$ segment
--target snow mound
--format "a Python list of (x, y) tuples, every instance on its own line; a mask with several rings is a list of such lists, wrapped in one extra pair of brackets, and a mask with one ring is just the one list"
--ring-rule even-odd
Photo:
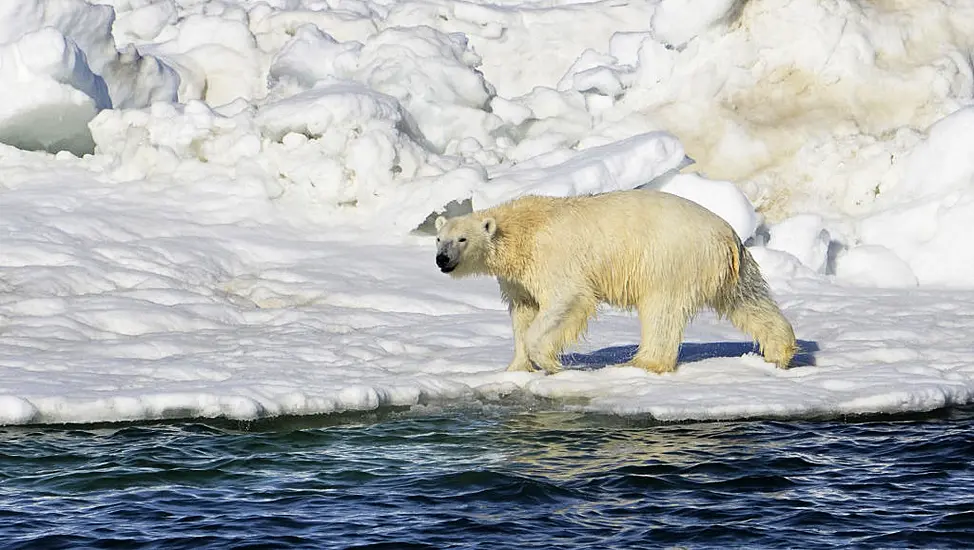
[(306, 24), (298, 28), (291, 39), (281, 47), (272, 60), (269, 69), (269, 78), (271, 87), (278, 87), (290, 84), (301, 89), (310, 89), (320, 81), (349, 78), (358, 67), (362, 44), (356, 41), (340, 42), (314, 25)]
[(376, 90), (399, 99), (418, 122), (420, 130), (438, 150), (448, 150), (453, 142), (472, 139), (483, 145), (492, 145), (494, 140), (489, 133), (499, 125), (499, 121), (485, 110), (494, 92), (481, 73), (475, 70), (482, 60), (469, 49), (466, 38), (458, 33), (446, 35), (429, 27), (421, 26), (407, 29), (391, 28), (383, 31), (366, 41), (361, 51), (356, 79)]
[(38, 414), (36, 407), (28, 401), (17, 397), (6, 395), (0, 395), (0, 425), (11, 425), (28, 424), (35, 420)]
[(230, 167), (252, 158), (260, 152), (261, 144), (258, 131), (254, 125), (252, 114), (247, 113), (224, 116), (200, 101), (190, 101), (184, 105), (157, 103), (149, 109), (107, 110), (100, 113), (89, 125), (101, 161), (111, 160), (113, 178), (122, 181), (130, 181), (145, 178), (154, 174), (198, 170), (201, 164)]
[(653, 36), (661, 42), (671, 46), (682, 46), (711, 27), (719, 21), (734, 17), (733, 10), (741, 5), (740, 0), (661, 0), (651, 19), (651, 31)]
[(918, 283), (917, 279), (909, 265), (886, 247), (875, 245), (860, 245), (843, 252), (837, 258), (835, 274), (837, 281), (854, 286), (893, 288), (905, 288), (916, 287)]
[(540, 86), (552, 86), (562, 78), (567, 70), (585, 50), (605, 48), (614, 32), (643, 30), (655, 8), (653, 2), (618, 2), (611, 0), (577, 3), (546, 2), (542, 5), (510, 6), (447, 0), (396, 2), (382, 23), (386, 27), (430, 26), (447, 34), (464, 33), (475, 51), (483, 58), (481, 69), (487, 81), (493, 85), (499, 94), (509, 98), (523, 95)]

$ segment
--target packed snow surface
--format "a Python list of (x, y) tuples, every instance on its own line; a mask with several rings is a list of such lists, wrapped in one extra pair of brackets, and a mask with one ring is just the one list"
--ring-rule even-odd
[[(311, 0), (25, 0), (0, 2), (0, 424), (119, 421), (218, 416), (243, 419), (435, 403), (516, 402), (670, 420), (808, 416), (922, 411), (974, 402), (974, 4), (966, 0), (691, 0), (603, 1)], [(638, 342), (638, 321), (627, 313), (606, 309), (557, 375), (504, 372), (514, 348), (507, 314), (491, 279), (454, 281), (436, 271), (427, 230), (431, 216), (486, 207), (526, 194), (566, 196), (642, 187), (678, 194), (715, 211), (750, 245), (803, 346), (794, 368), (784, 371), (764, 362), (743, 333), (707, 314), (688, 328), (678, 372), (659, 376), (623, 366)]]

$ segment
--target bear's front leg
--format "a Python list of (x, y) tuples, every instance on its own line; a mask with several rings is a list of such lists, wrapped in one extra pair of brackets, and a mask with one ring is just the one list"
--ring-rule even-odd
[(507, 371), (534, 371), (528, 352), (527, 335), (528, 331), (538, 312), (537, 308), (527, 303), (512, 301), (509, 308), (512, 320), (515, 347), (513, 359), (507, 368)]
[(587, 327), (588, 318), (594, 313), (596, 304), (594, 298), (586, 299), (577, 296), (571, 298), (553, 301), (542, 308), (528, 331), (528, 352), (530, 360), (540, 368), (549, 373), (556, 373), (563, 369), (558, 357), (565, 347), (577, 340)]
[(563, 313), (563, 308), (549, 308), (541, 309), (527, 332), (527, 351), (530, 361), (539, 368), (550, 374), (559, 372), (562, 367), (557, 357), (557, 353), (552, 336), (556, 333)]
[(529, 352), (530, 361), (539, 368), (550, 374), (558, 373), (562, 370), (562, 366), (557, 357), (557, 351), (550, 347), (545, 347), (544, 344), (533, 346)]

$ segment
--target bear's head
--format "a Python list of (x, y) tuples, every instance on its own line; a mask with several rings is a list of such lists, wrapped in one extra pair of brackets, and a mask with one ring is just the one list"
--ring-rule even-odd
[(449, 219), (441, 216), (434, 222), (437, 230), (437, 245), (436, 264), (443, 273), (448, 273), (454, 277), (486, 273), (485, 261), (491, 249), (497, 228), (494, 218), (473, 214)]

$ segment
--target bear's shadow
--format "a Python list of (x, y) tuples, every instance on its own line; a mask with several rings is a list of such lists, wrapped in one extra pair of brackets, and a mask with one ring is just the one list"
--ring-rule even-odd
[[(595, 370), (610, 365), (622, 364), (631, 360), (638, 349), (637, 344), (609, 347), (587, 353), (571, 353), (561, 356), (562, 362), (566, 369), (581, 370)], [(758, 346), (751, 342), (709, 342), (707, 343), (683, 343), (680, 348), (678, 360), (679, 364), (690, 363), (706, 359), (721, 357), (732, 358), (751, 353), (760, 354)], [(790, 367), (815, 366), (815, 353), (820, 349), (817, 343), (813, 341), (798, 340), (798, 350)]]

